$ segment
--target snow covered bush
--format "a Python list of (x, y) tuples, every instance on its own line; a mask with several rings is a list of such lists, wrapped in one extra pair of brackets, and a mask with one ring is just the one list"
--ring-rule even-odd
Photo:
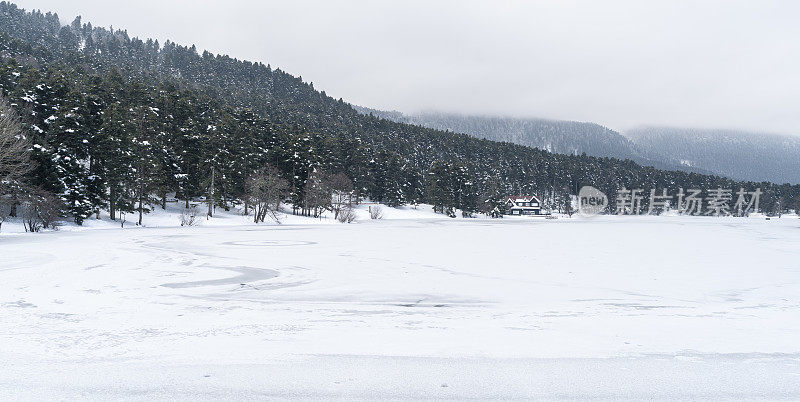
[(374, 205), (369, 207), (370, 218), (373, 219), (382, 219), (383, 215), (383, 211), (382, 207), (378, 205)]

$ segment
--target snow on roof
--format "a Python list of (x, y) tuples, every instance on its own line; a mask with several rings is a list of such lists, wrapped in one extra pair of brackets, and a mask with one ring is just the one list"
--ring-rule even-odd
[(517, 202), (524, 202), (539, 201), (538, 197), (532, 195), (530, 196), (509, 196), (508, 199), (516, 203)]

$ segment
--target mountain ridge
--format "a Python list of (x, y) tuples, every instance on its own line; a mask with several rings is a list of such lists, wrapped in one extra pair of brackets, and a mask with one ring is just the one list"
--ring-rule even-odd
[(528, 146), (559, 154), (578, 155), (585, 153), (590, 156), (631, 160), (644, 166), (652, 166), (660, 169), (681, 170), (704, 174), (716, 174), (711, 171), (681, 164), (679, 160), (641, 148), (621, 133), (596, 123), (536, 118), (521, 118), (509, 116), (476, 115), (438, 112), (422, 112), (408, 115), (398, 111), (384, 111), (361, 106), (354, 106), (361, 114), (372, 114), (389, 120), (441, 130), (467, 134), (479, 138)]
[(795, 136), (767, 133), (760, 133), (743, 130), (686, 128), (678, 127), (648, 126), (625, 131), (625, 135), (643, 149), (668, 154), (688, 164), (713, 171), (726, 176), (742, 180), (766, 180), (778, 183), (800, 184), (800, 137)]

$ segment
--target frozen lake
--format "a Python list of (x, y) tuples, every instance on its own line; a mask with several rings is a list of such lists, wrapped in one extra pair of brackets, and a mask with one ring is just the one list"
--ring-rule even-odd
[(67, 397), (101, 399), (226, 398), (526, 398), (718, 398), (799, 399), (800, 390), (800, 221), (796, 218), (602, 217), (591, 219), (527, 220), (401, 219), (341, 224), (167, 228), (98, 229), (0, 237), (0, 394), (15, 399)]

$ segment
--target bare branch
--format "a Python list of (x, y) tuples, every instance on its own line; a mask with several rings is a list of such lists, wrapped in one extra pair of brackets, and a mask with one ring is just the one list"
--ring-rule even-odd
[(31, 168), (31, 164), (29, 159), (30, 145), (30, 140), (25, 136), (22, 125), (18, 116), (4, 97), (0, 94), (0, 189), (12, 185), (21, 179)]

